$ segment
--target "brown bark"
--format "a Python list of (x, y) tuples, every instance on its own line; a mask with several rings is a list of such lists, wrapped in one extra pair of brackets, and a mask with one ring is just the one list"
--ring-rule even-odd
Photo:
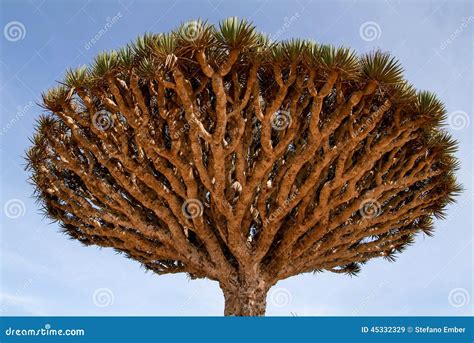
[(221, 283), (221, 288), (223, 291), (225, 302), (224, 316), (264, 316), (266, 309), (266, 299), (269, 288), (267, 284), (261, 280), (255, 279), (253, 280), (242, 280), (235, 284), (230, 285)]

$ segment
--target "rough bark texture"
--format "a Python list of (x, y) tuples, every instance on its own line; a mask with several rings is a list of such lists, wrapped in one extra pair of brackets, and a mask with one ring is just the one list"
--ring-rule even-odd
[(242, 280), (239, 284), (233, 285), (221, 285), (224, 295), (225, 304), (224, 315), (229, 316), (262, 316), (265, 314), (267, 293), (269, 289), (268, 285), (258, 279), (246, 281)]
[(65, 83), (43, 95), (45, 109), (50, 113), (41, 117), (27, 157), (38, 195), (48, 216), (59, 222), (67, 234), (85, 244), (114, 248), (159, 274), (185, 272), (193, 278), (208, 278), (220, 282), (226, 298), (225, 315), (264, 315), (267, 289), (279, 280), (305, 272), (326, 271), (354, 274), (371, 258), (384, 257), (390, 260), (412, 242), (417, 232), (431, 233), (432, 216), (442, 217), (444, 208), (459, 190), (453, 174), (456, 164), (452, 139), (439, 128), (445, 113), (442, 103), (428, 92), (417, 93), (403, 79), (400, 65), (386, 54), (377, 52), (358, 57), (348, 49), (340, 49), (297, 40), (272, 45), (247, 22), (230, 19), (223, 22), (219, 30), (201, 22), (193, 22), (168, 35), (146, 35), (130, 46), (119, 51), (99, 55), (91, 67), (67, 72)]

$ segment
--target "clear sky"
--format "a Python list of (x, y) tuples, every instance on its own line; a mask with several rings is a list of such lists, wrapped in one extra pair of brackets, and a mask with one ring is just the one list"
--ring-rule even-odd
[(112, 250), (83, 246), (59, 233), (58, 226), (43, 219), (34, 200), (22, 157), (32, 135), (34, 123), (41, 110), (36, 104), (41, 93), (62, 77), (66, 68), (89, 63), (98, 52), (122, 46), (144, 32), (170, 31), (184, 20), (202, 18), (214, 23), (229, 16), (245, 17), (254, 22), (259, 29), (278, 39), (296, 37), (312, 39), (318, 42), (349, 46), (362, 53), (379, 48), (397, 56), (406, 69), (406, 78), (418, 88), (436, 92), (445, 103), (449, 114), (447, 128), (460, 143), (458, 155), (463, 166), (457, 175), (466, 190), (449, 209), (447, 220), (436, 222), (436, 235), (432, 238), (419, 235), (416, 242), (393, 264), (380, 259), (369, 262), (357, 278), (328, 273), (302, 275), (279, 282), (269, 293), (267, 315), (473, 315), (473, 309), (473, 150), (472, 137), (474, 122), (472, 115), (473, 76), (472, 61), (474, 15), (471, 1), (403, 1), (399, 0), (373, 1), (272, 1), (268, 0), (236, 1), (211, 0), (207, 1), (150, 1), (139, 0), (99, 1), (1, 0), (0, 15), (0, 68), (1, 158), (0, 313), (4, 315), (223, 315), (223, 297), (217, 283), (208, 281), (190, 281), (183, 275), (158, 276), (148, 273), (135, 262), (115, 254)]

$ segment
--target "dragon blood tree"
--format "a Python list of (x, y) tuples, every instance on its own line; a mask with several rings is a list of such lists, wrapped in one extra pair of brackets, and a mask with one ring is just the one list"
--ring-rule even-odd
[(208, 278), (219, 282), (225, 296), (225, 315), (264, 315), (268, 289), (278, 281), (302, 273), (320, 271), (354, 274), (371, 258), (382, 257), (390, 260), (412, 242), (417, 232), (432, 233), (433, 217), (442, 218), (444, 208), (460, 190), (453, 175), (459, 164), (453, 156), (456, 143), (441, 128), (445, 115), (444, 105), (431, 93), (415, 91), (403, 78), (401, 65), (392, 57), (379, 51), (359, 56), (349, 49), (299, 40), (272, 42), (246, 21), (229, 18), (216, 27), (201, 21), (189, 22), (168, 34), (146, 34), (121, 50), (99, 54), (91, 66), (67, 71), (64, 82), (42, 95), (46, 113), (40, 117), (27, 159), (37, 194), (48, 216), (59, 222), (65, 233), (85, 244), (113, 248), (158, 274), (185, 272), (192, 278)]

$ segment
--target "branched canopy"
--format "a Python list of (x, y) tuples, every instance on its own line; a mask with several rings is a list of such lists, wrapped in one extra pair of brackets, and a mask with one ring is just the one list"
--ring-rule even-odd
[(445, 107), (432, 93), (415, 91), (403, 78), (401, 65), (389, 54), (378, 51), (359, 56), (349, 49), (300, 40), (272, 42), (244, 20), (229, 18), (216, 27), (202, 21), (188, 22), (169, 34), (146, 34), (121, 50), (99, 54), (92, 65), (67, 72), (63, 83), (43, 94), (43, 106), (48, 112), (41, 116), (27, 158), (38, 196), (48, 216), (58, 221), (67, 234), (85, 244), (114, 248), (159, 274), (185, 272), (194, 278), (206, 277), (224, 284), (242, 280), (252, 274), (269, 284), (300, 273), (323, 270), (353, 274), (370, 258), (384, 257), (390, 260), (412, 242), (417, 231), (432, 234), (432, 217), (443, 218), (444, 208), (460, 190), (453, 173), (459, 165), (454, 157), (455, 142), (441, 127), (445, 118)]

